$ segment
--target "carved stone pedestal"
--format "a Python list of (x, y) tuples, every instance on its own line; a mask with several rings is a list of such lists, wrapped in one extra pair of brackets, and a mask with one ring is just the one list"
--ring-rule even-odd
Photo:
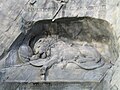
[(5, 68), (0, 71), (2, 78), (1, 76), (1, 81), (0, 90), (103, 90), (103, 82), (102, 84), (103, 79), (106, 74), (106, 72), (110, 66), (111, 65), (106, 64), (103, 66), (94, 70), (89, 70), (79, 69), (81, 68), (74, 70), (76, 69), (61, 69), (57, 66), (60, 66), (56, 64), (55, 67), (50, 68), (50, 69), (47, 76), (46, 77), (46, 81), (40, 74), (40, 67), (36, 67), (32, 66), (27, 63), (26, 64), (14, 66), (13, 67)]

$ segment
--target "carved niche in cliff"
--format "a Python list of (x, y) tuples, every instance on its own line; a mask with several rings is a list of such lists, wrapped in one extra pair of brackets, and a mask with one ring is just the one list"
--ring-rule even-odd
[[(80, 80), (87, 81), (89, 80), (100, 81), (103, 76), (104, 76), (105, 72), (109, 69), (116, 59), (117, 57), (117, 51), (115, 54), (116, 47), (112, 44), (114, 44), (114, 37), (111, 30), (110, 26), (108, 22), (100, 19), (98, 19), (87, 17), (71, 17), (67, 18), (63, 18), (57, 19), (53, 22), (50, 20), (41, 20), (34, 23), (33, 24), (30, 30), (25, 34), (21, 33), (12, 45), (5, 59), (1, 59), (6, 61), (5, 62), (4, 66), (8, 68), (8, 71), (6, 71), (4, 76), (4, 80), (8, 81), (10, 80), (14, 81), (15, 80), (21, 80), (26, 81), (26, 76), (28, 77), (27, 81), (42, 80)], [(20, 71), (15, 72), (11, 77), (10, 72), (11, 70), (15, 71), (16, 69)], [(17, 74), (20, 74), (23, 73), (23, 76)], [(18, 75), (15, 79), (13, 76), (15, 76)], [(10, 77), (6, 79), (7, 75), (8, 76)], [(26, 70), (21, 72), (20, 73), (21, 70)]]

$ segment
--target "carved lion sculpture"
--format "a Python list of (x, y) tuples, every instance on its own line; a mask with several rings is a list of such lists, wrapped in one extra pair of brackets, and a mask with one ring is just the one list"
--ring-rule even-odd
[[(69, 63), (73, 63), (80, 67), (81, 68), (89, 70), (94, 69), (95, 69), (104, 65), (104, 61), (99, 52), (93, 47), (89, 45), (81, 45), (83, 46), (79, 45), (71, 45), (65, 42), (58, 40), (58, 41), (51, 44), (47, 42), (48, 43), (43, 43), (42, 45), (37, 43), (37, 46), (34, 47), (39, 51), (39, 54), (42, 54), (49, 51), (47, 50), (50, 50), (50, 57), (49, 59), (45, 59), (47, 56), (43, 59), (39, 59), (39, 57), (37, 61), (35, 61), (29, 62), (33, 65), (36, 66), (40, 66), (42, 67), (42, 71), (44, 74), (46, 70), (56, 63), (58, 63), (64, 61), (66, 62), (66, 66), (68, 62)], [(50, 47), (50, 45), (54, 46), (55, 47)]]

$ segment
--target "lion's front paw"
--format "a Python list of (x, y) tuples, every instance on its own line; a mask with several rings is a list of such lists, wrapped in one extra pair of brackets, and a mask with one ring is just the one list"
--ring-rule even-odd
[(40, 71), (41, 75), (45, 75), (47, 67), (43, 66), (44, 67), (41, 67)]

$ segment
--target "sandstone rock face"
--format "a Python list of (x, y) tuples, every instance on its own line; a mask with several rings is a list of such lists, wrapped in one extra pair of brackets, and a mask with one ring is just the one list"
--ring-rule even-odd
[[(35, 6), (30, 6), (29, 3), (35, 1), (33, 0), (19, 0), (17, 1), (13, 0), (9, 0), (7, 1), (1, 0), (0, 9), (1, 13), (0, 18), (2, 22), (0, 24), (1, 30), (1, 48), (3, 45), (6, 50), (20, 33), (19, 28), (21, 20), (21, 17), (25, 18), (26, 20), (30, 20), (34, 21), (46, 19), (51, 19), (60, 5), (60, 3), (55, 0), (48, 0), (40, 1), (36, 0), (37, 2), (33, 5)], [(65, 17), (73, 17), (80, 16), (78, 17), (84, 16), (88, 16), (103, 19), (109, 21), (112, 26), (114, 31), (114, 35), (115, 33), (118, 38), (119, 36), (119, 18), (118, 18), (120, 14), (119, 11), (119, 0), (114, 1), (114, 0), (111, 1), (107, 0), (90, 0), (92, 1), (86, 0), (87, 1), (81, 0), (69, 0), (69, 1), (64, 8), (60, 11), (56, 17), (56, 18)]]
[[(119, 47), (120, 41), (119, 37), (120, 37), (120, 29), (119, 25), (120, 21), (119, 15), (120, 17), (120, 0), (69, 0), (67, 4), (62, 8), (55, 18), (68, 17), (82, 17), (89, 16), (89, 17), (102, 19), (107, 21), (103, 21), (99, 20), (97, 24), (95, 19), (82, 19), (79, 21), (83, 23), (81, 29), (86, 29), (86, 33), (87, 31), (88, 28), (95, 33), (89, 32), (96, 40), (95, 31), (98, 35), (102, 36), (98, 38), (102, 38), (103, 32), (106, 36), (110, 35), (110, 41), (106, 43), (103, 39), (104, 43), (100, 45), (101, 46), (97, 48), (106, 59), (111, 59), (110, 61), (116, 65), (111, 69), (115, 72), (113, 75), (111, 83), (113, 89), (117, 87), (119, 89), (120, 89), (119, 80), (119, 58), (117, 60), (118, 55), (116, 52), (119, 52)], [(22, 33), (27, 31), (23, 30), (25, 29), (29, 31), (29, 28), (32, 23), (31, 21), (36, 21), (46, 19), (52, 19), (52, 18), (61, 5), (59, 1), (60, 0), (36, 0), (36, 2), (34, 5), (30, 5), (31, 2), (34, 2), (34, 0), (1, 0), (0, 3), (0, 22), (1, 20), (0, 27), (0, 34), (1, 32), (0, 39), (0, 58), (2, 59), (6, 55), (10, 48), (11, 49), (15, 49), (19, 47), (14, 47), (21, 45), (24, 40), (26, 44), (30, 37), (33, 37), (31, 33), (29, 35), (25, 36), (26, 35)], [(68, 34), (72, 36), (69, 37), (73, 37), (77, 34), (78, 34), (76, 25), (76, 33), (72, 34), (70, 34), (74, 32), (71, 32), (72, 27), (69, 28), (63, 24), (62, 23), (62, 28), (69, 29)], [(92, 42), (92, 40), (89, 35), (84, 36), (84, 32), (82, 32), (81, 37), (79, 37), (80, 40), (84, 38), (84, 40), (91, 42)], [(56, 24), (52, 24), (52, 27), (56, 28), (56, 26), (61, 27), (58, 23)], [(104, 49), (100, 50), (103, 45), (105, 49), (108, 49), (108, 52), (104, 53)], [(56, 31), (52, 28), (50, 32), (51, 33), (56, 33)], [(110, 33), (111, 34), (106, 33), (103, 29), (107, 29)], [(26, 24), (26, 20), (31, 22)], [(47, 23), (45, 27), (50, 27)], [(60, 35), (65, 35), (62, 33), (60, 33)], [(4, 63), (4, 59), (3, 61), (0, 61), (2, 63)], [(113, 53), (109, 53), (109, 51), (112, 52)], [(106, 53), (107, 53), (108, 56), (106, 56)], [(38, 23), (40, 22), (36, 22), (36, 24)], [(38, 33), (37, 31), (35, 34)], [(116, 59), (117, 61), (115, 64)], [(110, 24), (107, 23), (109, 22)], [(98, 31), (101, 30), (100, 32)]]

